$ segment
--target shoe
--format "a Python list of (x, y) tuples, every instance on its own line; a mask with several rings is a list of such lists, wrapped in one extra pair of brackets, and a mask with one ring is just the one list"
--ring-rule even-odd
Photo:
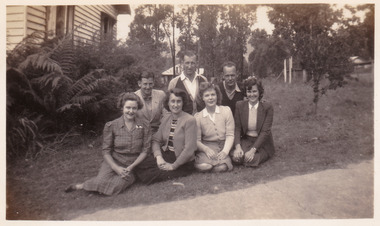
[(64, 191), (67, 193), (77, 190), (77, 189), (75, 184), (72, 184), (68, 186)]

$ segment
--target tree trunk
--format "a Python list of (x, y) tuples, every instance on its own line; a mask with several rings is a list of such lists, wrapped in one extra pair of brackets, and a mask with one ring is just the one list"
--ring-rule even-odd
[(173, 34), (173, 44), (172, 55), (173, 71), (173, 79), (176, 75), (175, 64), (175, 56), (176, 52), (175, 47), (175, 21), (174, 4), (173, 7), (173, 15), (172, 26), (173, 32), (172, 30)]

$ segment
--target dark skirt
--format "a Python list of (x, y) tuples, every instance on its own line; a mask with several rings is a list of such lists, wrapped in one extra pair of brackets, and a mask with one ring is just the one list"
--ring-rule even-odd
[[(268, 151), (266, 151), (264, 147), (260, 147), (256, 152), (252, 161), (246, 162), (244, 162), (244, 157), (235, 162), (233, 158), (232, 159), (234, 164), (238, 164), (236, 165), (242, 164), (246, 166), (253, 167), (255, 167), (262, 163), (266, 161), (270, 158)], [(257, 138), (258, 137), (254, 137), (246, 136), (241, 138), (241, 147), (244, 153), (248, 152), (253, 146)], [(231, 156), (233, 156), (233, 152), (231, 152)]]
[[(194, 170), (194, 161), (188, 162), (180, 166), (176, 170), (168, 171), (162, 170), (158, 168), (156, 160), (153, 155), (148, 155), (144, 161), (138, 165), (135, 169), (135, 174), (137, 178), (141, 181), (146, 184), (150, 184), (162, 181), (173, 179), (190, 175)], [(175, 153), (171, 151), (162, 151), (161, 149), (161, 153), (164, 160), (169, 163), (175, 163), (176, 159)]]

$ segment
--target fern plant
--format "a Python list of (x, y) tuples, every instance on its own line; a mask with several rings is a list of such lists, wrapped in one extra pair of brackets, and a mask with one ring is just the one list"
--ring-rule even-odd
[[(70, 37), (66, 36), (61, 39), (57, 39), (42, 44), (38, 51), (31, 54), (24, 58), (24, 60), (17, 65), (8, 65), (7, 76), (7, 121), (13, 121), (13, 127), (6, 130), (9, 136), (9, 144), (14, 146), (9, 148), (10, 152), (17, 152), (17, 150), (26, 150), (30, 149), (27, 153), (35, 153), (36, 149), (41, 148), (42, 143), (36, 137), (48, 137), (39, 135), (39, 124), (34, 122), (32, 118), (38, 116), (40, 124), (50, 125), (49, 128), (44, 128), (44, 133), (57, 134), (64, 134), (68, 131), (75, 133), (72, 128), (83, 128), (83, 126), (77, 126), (84, 120), (88, 118), (94, 118), (100, 111), (104, 111), (103, 107), (109, 103), (113, 85), (112, 84), (116, 81), (102, 69), (94, 69), (84, 75), (80, 74), (76, 62), (75, 47)], [(71, 135), (64, 135), (65, 139)], [(18, 145), (17, 140), (21, 141)]]

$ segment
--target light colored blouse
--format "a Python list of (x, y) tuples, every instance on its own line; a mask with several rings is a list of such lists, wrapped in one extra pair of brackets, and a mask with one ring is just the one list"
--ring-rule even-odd
[(248, 128), (247, 135), (252, 137), (256, 137), (258, 136), (257, 127), (257, 114), (258, 102), (254, 105), (248, 104), (249, 106), (249, 111), (248, 124)]

